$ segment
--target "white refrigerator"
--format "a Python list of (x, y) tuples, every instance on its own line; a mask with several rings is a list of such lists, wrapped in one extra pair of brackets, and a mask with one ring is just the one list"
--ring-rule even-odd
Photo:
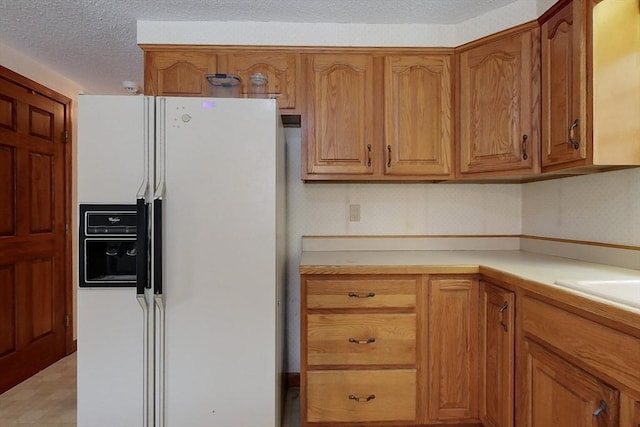
[(144, 215), (144, 227), (138, 220), (138, 268), (142, 260), (139, 245), (148, 243), (148, 278), (141, 284), (139, 267), (136, 288), (77, 288), (78, 391), (78, 427), (279, 427), (281, 423), (283, 359), (283, 312), (285, 269), (285, 140), (275, 99), (242, 99), (80, 95), (78, 105), (77, 204), (138, 204), (138, 215)]

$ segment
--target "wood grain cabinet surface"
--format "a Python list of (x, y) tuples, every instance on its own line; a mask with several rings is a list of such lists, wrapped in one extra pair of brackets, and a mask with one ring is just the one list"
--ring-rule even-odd
[(374, 110), (373, 57), (367, 54), (313, 54), (305, 56), (307, 72), (306, 79), (308, 104), (307, 109), (306, 158), (303, 164), (303, 178), (316, 175), (346, 175), (354, 178), (359, 175), (372, 175), (374, 170), (374, 148), (377, 152), (375, 138)]
[(495, 176), (501, 174), (530, 174), (539, 172), (540, 94), (540, 69), (539, 28), (513, 33), (508, 33), (494, 40), (477, 44), (459, 54), (460, 83), (458, 116), (460, 133), (459, 138), (460, 153), (459, 166), (462, 177)]
[(478, 421), (478, 355), (478, 303), (479, 289), (477, 280), (464, 278), (434, 278), (429, 279), (428, 328), (429, 342), (428, 346), (429, 370), (428, 391), (429, 417), (431, 421)]
[(528, 340), (526, 345), (529, 369), (526, 393), (530, 396), (530, 404), (528, 411), (531, 427), (546, 427), (550, 426), (575, 427), (618, 427), (618, 418), (619, 396), (618, 392), (593, 376), (569, 363), (560, 357)]
[(251, 75), (255, 73), (261, 73), (267, 77), (266, 96), (276, 98), (282, 114), (294, 114), (299, 112), (301, 102), (298, 88), (301, 81), (300, 70), (300, 55), (292, 52), (275, 52), (245, 51), (224, 53), (219, 55), (219, 68), (220, 72), (239, 75), (242, 82), (242, 94), (246, 97), (251, 97)]
[(543, 125), (542, 144), (542, 165), (547, 166), (587, 159), (587, 130), (589, 126), (587, 120), (586, 39), (586, 16), (585, 0), (573, 0), (562, 8), (541, 26), (542, 83), (542, 121)]
[(384, 57), (384, 110), (385, 138), (383, 150), (385, 155), (385, 175), (431, 177), (435, 179), (443, 179), (452, 177), (453, 121), (452, 96), (451, 59), (448, 55), (392, 55)]
[(211, 87), (205, 77), (208, 74), (222, 73), (239, 75), (241, 79), (240, 96), (251, 97), (250, 75), (259, 72), (267, 76), (266, 96), (276, 98), (282, 114), (300, 114), (300, 92), (297, 86), (301, 83), (300, 70), (300, 54), (288, 51), (248, 51), (244, 49), (237, 50), (215, 47), (201, 49), (186, 46), (174, 48), (147, 47), (145, 53), (145, 76), (144, 93), (148, 95), (165, 96), (210, 96)]
[(512, 427), (514, 423), (515, 345), (515, 293), (506, 290), (483, 279), (480, 284), (480, 319), (479, 356), (480, 362), (479, 373), (479, 404), (480, 418), (484, 427)]
[(517, 401), (518, 426), (532, 426), (560, 425), (572, 427), (593, 426), (637, 427), (637, 404), (640, 394), (640, 338), (607, 326), (573, 311), (566, 310), (531, 296), (524, 296), (518, 300), (522, 331), (517, 373), (522, 390)]
[(332, 426), (353, 423), (390, 423), (401, 425), (416, 425), (421, 415), (423, 405), (418, 397), (420, 391), (418, 372), (422, 367), (419, 357), (422, 345), (421, 326), (423, 288), (420, 276), (410, 275), (391, 276), (383, 275), (301, 275), (302, 356), (301, 361), (301, 417), (303, 426)]
[(442, 180), (453, 178), (453, 116), (452, 107), (453, 91), (450, 55), (419, 55), (345, 54), (308, 54), (306, 62), (307, 105), (306, 162), (303, 166), (303, 180), (379, 180)]
[(203, 76), (217, 72), (217, 56), (211, 51), (187, 51), (179, 48), (178, 50), (152, 51), (145, 52), (145, 74), (144, 91), (145, 95), (164, 96), (209, 96), (209, 84)]
[(599, 1), (595, 0), (574, 0), (558, 3), (563, 6), (541, 18), (542, 98), (542, 172), (575, 168), (592, 169), (640, 164), (640, 121), (636, 120), (640, 113), (640, 98), (636, 95), (640, 89), (640, 81), (636, 78), (640, 71), (640, 62), (628, 60), (637, 56), (640, 49), (640, 34), (637, 29), (640, 11), (636, 0)]
[(369, 425), (391, 425), (406, 426), (450, 424), (479, 425), (478, 410), (478, 310), (479, 284), (474, 275), (310, 275), (302, 274), (301, 279), (301, 415), (304, 426)]

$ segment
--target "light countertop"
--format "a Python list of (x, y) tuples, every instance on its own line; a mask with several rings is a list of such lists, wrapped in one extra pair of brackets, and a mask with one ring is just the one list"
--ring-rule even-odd
[[(402, 251), (303, 251), (300, 263), (300, 274), (463, 274), (480, 273), (491, 276), (491, 272), (497, 272), (521, 284), (539, 285), (578, 296), (640, 315), (640, 271), (636, 270), (517, 250), (446, 250)], [(556, 281), (564, 282), (559, 286)], [(605, 283), (595, 283), (600, 281), (608, 281)]]

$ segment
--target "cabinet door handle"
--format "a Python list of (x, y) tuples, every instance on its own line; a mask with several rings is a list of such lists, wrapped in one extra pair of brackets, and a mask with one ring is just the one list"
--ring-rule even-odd
[(388, 155), (387, 168), (389, 168), (391, 167), (392, 153), (392, 149), (391, 145), (388, 145), (387, 148)]
[(375, 343), (376, 339), (372, 337), (365, 340), (359, 340), (352, 337), (347, 340), (351, 343), (358, 344), (368, 344)]
[(595, 417), (599, 417), (602, 413), (607, 411), (608, 407), (606, 401), (602, 400), (601, 400), (598, 407), (593, 413), (592, 415)]
[(528, 158), (527, 149), (527, 145), (528, 135), (524, 134), (522, 137), (522, 158), (523, 160), (527, 160)]
[(580, 146), (580, 141), (574, 138), (574, 132), (575, 128), (579, 126), (579, 119), (575, 119), (574, 121), (569, 128), (569, 141), (574, 149), (578, 150)]
[(499, 311), (499, 321), (505, 332), (508, 331), (508, 325), (504, 322), (503, 313), (508, 309), (509, 305), (507, 301), (505, 301), (503, 305), (499, 308), (498, 313)]
[(371, 298), (375, 297), (376, 294), (373, 292), (369, 292), (365, 294), (363, 292), (363, 294), (356, 292), (349, 292), (348, 295), (348, 297), (353, 298)]
[(349, 400), (353, 400), (357, 402), (368, 402), (375, 399), (377, 397), (373, 394), (371, 394), (366, 397), (359, 397), (355, 395), (351, 394), (348, 396)]
[(371, 154), (372, 148), (371, 144), (367, 144), (367, 148), (368, 154), (367, 152), (368, 157), (367, 166), (370, 167), (371, 167), (372, 161)]

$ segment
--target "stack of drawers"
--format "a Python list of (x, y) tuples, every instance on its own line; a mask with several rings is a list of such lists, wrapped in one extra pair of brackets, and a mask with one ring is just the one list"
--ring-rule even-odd
[(420, 276), (314, 275), (302, 275), (302, 332), (301, 405), (303, 425), (308, 425), (362, 422), (395, 422), (411, 424), (417, 420), (418, 324), (417, 306)]

